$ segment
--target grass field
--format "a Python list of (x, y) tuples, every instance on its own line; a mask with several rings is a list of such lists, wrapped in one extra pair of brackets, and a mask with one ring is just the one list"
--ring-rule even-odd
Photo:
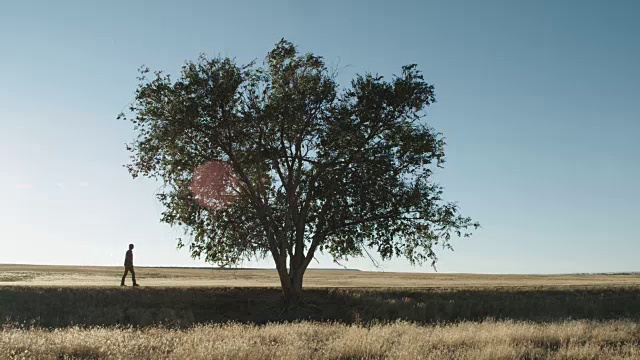
[[(305, 287), (376, 288), (450, 288), (501, 287), (574, 286), (640, 286), (640, 274), (594, 275), (501, 275), (373, 272), (338, 270), (310, 270), (305, 273)], [(276, 287), (280, 286), (276, 270), (234, 270), (174, 268), (137, 268), (137, 279), (146, 286), (183, 287)], [(16, 265), (0, 264), (0, 285), (76, 286), (109, 286), (118, 285), (123, 271), (122, 267)]]
[(198, 326), (182, 331), (173, 329), (153, 328), (140, 330), (105, 328), (82, 329), (76, 328), (49, 331), (38, 329), (33, 330), (13, 329), (3, 331), (0, 343), (5, 358), (98, 359), (285, 359), (518, 359), (633, 359), (639, 357), (638, 336), (640, 329), (636, 323), (620, 321), (601, 323), (574, 321), (556, 324), (541, 324), (517, 322), (489, 322), (479, 323), (466, 322), (453, 325), (439, 325), (426, 327), (403, 323), (376, 325), (369, 327), (313, 323), (271, 324), (264, 326), (233, 324)]
[(640, 358), (640, 276), (632, 274), (608, 275), (551, 275), (547, 276), (503, 275), (378, 273), (332, 270), (311, 270), (305, 278), (305, 307), (283, 311), (275, 270), (227, 270), (138, 268), (137, 273), (142, 288), (118, 287), (121, 268), (94, 267), (0, 265), (0, 358), (102, 359), (211, 358), (242, 359), (320, 358), (339, 359), (625, 359)]

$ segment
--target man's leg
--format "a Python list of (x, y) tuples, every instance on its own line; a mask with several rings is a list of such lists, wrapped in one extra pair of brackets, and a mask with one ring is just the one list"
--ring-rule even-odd
[(133, 285), (136, 286), (137, 286), (136, 280), (135, 277), (135, 272), (133, 267), (132, 266), (129, 270), (132, 276)]
[(125, 267), (125, 271), (121, 281), (121, 286), (124, 286), (125, 284), (125, 279), (128, 273), (128, 271), (129, 269)]

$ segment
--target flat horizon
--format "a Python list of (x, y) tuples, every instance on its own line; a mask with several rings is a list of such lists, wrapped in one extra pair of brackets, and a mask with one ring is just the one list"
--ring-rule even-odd
[[(377, 271), (365, 270), (357, 268), (318, 268), (310, 267), (306, 271), (340, 271), (351, 272), (374, 273), (384, 273), (391, 274), (395, 273), (408, 274), (433, 275), (445, 274), (450, 275), (491, 275), (506, 276), (510, 275), (519, 276), (552, 276), (556, 275), (560, 276), (575, 275), (640, 275), (640, 271), (623, 271), (601, 272), (585, 272), (563, 273), (493, 273), (471, 272), (455, 272), (433, 271), (429, 272), (409, 271), (387, 271), (381, 270)], [(237, 267), (193, 266), (167, 265), (136, 265), (135, 268), (152, 269), (183, 269), (206, 270), (232, 271), (253, 270), (276, 270), (276, 268), (264, 267)], [(120, 269), (124, 266), (114, 265), (58, 264), (40, 264), (18, 263), (0, 263), (0, 270), (5, 266), (55, 267), (102, 268), (115, 268)]]

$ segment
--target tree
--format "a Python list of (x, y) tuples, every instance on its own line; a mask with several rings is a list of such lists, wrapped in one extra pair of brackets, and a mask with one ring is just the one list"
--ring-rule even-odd
[(272, 257), (279, 275), (285, 300), (292, 305), (302, 300), (303, 275), (317, 252), (329, 253), (336, 262), (362, 255), (372, 248), (385, 260), (400, 255), (413, 264), (436, 263), (435, 244), (450, 248), (451, 235), (468, 237), (471, 229), (480, 226), (469, 218), (459, 215), (457, 205), (442, 201), (442, 187), (430, 181), (433, 168), (444, 163), (444, 138), (421, 121), (428, 106), (435, 101), (433, 86), (427, 83), (415, 64), (402, 67), (402, 73), (388, 81), (381, 76), (369, 74), (355, 76), (348, 88), (341, 89), (321, 57), (311, 54), (300, 54), (293, 44), (283, 39), (268, 54), (261, 67), (254, 62), (240, 66), (231, 58), (201, 58), (185, 63), (177, 81), (159, 71), (153, 73), (142, 67), (135, 98), (130, 107), (131, 114), (118, 116), (133, 123), (137, 138), (126, 147), (131, 153), (131, 162), (127, 166), (133, 177), (142, 176), (162, 180), (163, 186), (157, 197), (164, 207), (161, 221), (184, 229), (184, 236), (178, 239), (179, 248), (188, 243), (192, 256), (223, 266), (255, 257)]

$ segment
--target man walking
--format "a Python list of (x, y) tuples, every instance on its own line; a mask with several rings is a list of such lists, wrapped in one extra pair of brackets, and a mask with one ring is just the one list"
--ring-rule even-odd
[(132, 277), (133, 285), (134, 286), (140, 286), (136, 283), (134, 267), (133, 266), (133, 254), (132, 250), (134, 249), (134, 245), (133, 244), (129, 244), (129, 250), (126, 252), (124, 265), (125, 269), (124, 275), (123, 275), (120, 286), (125, 286), (125, 279), (128, 273), (130, 272)]

